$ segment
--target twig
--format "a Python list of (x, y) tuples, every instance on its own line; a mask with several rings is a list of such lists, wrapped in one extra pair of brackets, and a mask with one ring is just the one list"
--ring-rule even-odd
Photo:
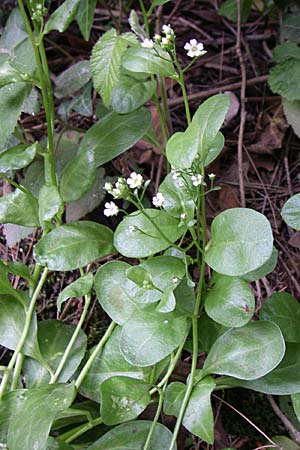
[(297, 443), (298, 444), (300, 444), (300, 433), (283, 413), (278, 406), (274, 399), (272, 395), (267, 395), (267, 398), (272, 408), (275, 413), (280, 419), (286, 428), (293, 438)]
[(240, 63), (242, 80), (240, 94), (241, 107), (240, 112), (240, 123), (238, 141), (238, 165), (240, 196), (241, 206), (244, 207), (246, 206), (243, 170), (243, 144), (244, 132), (246, 120), (245, 95), (246, 89), (246, 71), (243, 57), (241, 47), (241, 0), (237, 0), (237, 32), (236, 49), (236, 53)]
[[(223, 85), (196, 93), (188, 95), (189, 103), (195, 101), (217, 94), (223, 91), (227, 91), (234, 90), (241, 88), (243, 82), (237, 82)], [(265, 83), (268, 79), (268, 75), (263, 75), (247, 80), (245, 85), (250, 86), (256, 85), (259, 83)], [(181, 105), (183, 102), (183, 96), (177, 98), (168, 100), (168, 105), (171, 107)]]

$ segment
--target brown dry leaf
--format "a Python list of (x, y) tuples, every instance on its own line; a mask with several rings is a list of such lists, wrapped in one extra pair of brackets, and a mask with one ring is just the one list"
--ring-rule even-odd
[(295, 248), (300, 248), (300, 233), (298, 232), (294, 232), (290, 238), (289, 237), (288, 244), (291, 246)]
[(256, 142), (252, 144), (247, 147), (248, 151), (254, 153), (259, 153), (272, 154), (274, 149), (278, 149), (282, 147), (282, 143), (285, 133), (289, 126), (286, 122), (282, 110), (273, 117), (268, 113), (261, 114), (261, 119), (256, 131)]

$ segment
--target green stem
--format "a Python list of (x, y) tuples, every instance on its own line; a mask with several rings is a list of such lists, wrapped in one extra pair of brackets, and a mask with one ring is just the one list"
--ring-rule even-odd
[(154, 433), (155, 427), (159, 419), (159, 415), (160, 416), (163, 404), (164, 394), (166, 388), (166, 384), (161, 392), (161, 389), (159, 392), (159, 400), (158, 405), (155, 416), (153, 420), (147, 437), (143, 450), (148, 450), (150, 445), (153, 433)]
[(35, 305), (41, 290), (46, 280), (48, 272), (48, 268), (44, 268), (44, 270), (36, 287), (30, 302), (28, 309), (26, 313), (24, 328), (20, 339), (12, 357), (5, 373), (2, 380), (0, 388), (0, 400), (4, 393), (9, 379), (19, 354), (21, 353), (27, 337), (29, 332), (32, 317), (35, 307)]
[(6, 181), (11, 185), (23, 192), (27, 195), (28, 195), (35, 199), (36, 200), (35, 198), (30, 191), (29, 192), (26, 188), (12, 180), (4, 174), (2, 173), (0, 173), (0, 177), (4, 179)]
[(184, 73), (179, 62), (177, 58), (176, 52), (174, 52), (173, 57), (174, 57), (174, 61), (178, 71), (179, 75), (179, 80), (178, 80), (182, 90), (182, 94), (183, 96), (187, 122), (189, 126), (191, 122), (191, 117), (189, 105), (188, 98), (185, 85), (184, 78)]
[(162, 77), (158, 77), (159, 81), (160, 90), (162, 103), (165, 117), (168, 127), (170, 135), (173, 133), (173, 128), (168, 105), (167, 100), (167, 95), (164, 80)]
[(116, 324), (113, 320), (98, 344), (95, 348), (78, 376), (75, 382), (75, 386), (77, 390), (80, 386), (91, 367), (95, 360), (98, 354), (104, 346), (107, 341), (111, 335), (116, 325)]
[(44, 49), (42, 41), (38, 44), (36, 41), (22, 0), (18, 0), (18, 4), (20, 9), (29, 38), (31, 42), (35, 57), (37, 68), (38, 77), (41, 85), (41, 89), (47, 124), (48, 140), (49, 164), (50, 164), (49, 171), (51, 174), (51, 183), (53, 186), (57, 186), (56, 173), (55, 168), (53, 148), (53, 142), (54, 124), (53, 119), (54, 115), (53, 98), (49, 92), (49, 80), (50, 80), (48, 68), (42, 61), (45, 57), (44, 53)]
[(85, 296), (85, 304), (79, 321), (77, 324), (73, 334), (67, 346), (60, 362), (55, 372), (52, 376), (49, 383), (50, 384), (56, 383), (71, 352), (73, 348), (73, 346), (80, 332), (88, 311), (91, 300), (91, 295), (89, 294)]
[(13, 390), (17, 389), (20, 377), (21, 372), (25, 357), (24, 354), (20, 353), (19, 354), (17, 357), (16, 363), (14, 369), (12, 381), (11, 386), (11, 390)]
[(74, 440), (79, 437), (86, 432), (99, 425), (103, 423), (103, 421), (101, 417), (99, 417), (89, 422), (79, 426), (74, 429), (70, 430), (58, 437), (58, 439), (68, 443), (72, 442)]

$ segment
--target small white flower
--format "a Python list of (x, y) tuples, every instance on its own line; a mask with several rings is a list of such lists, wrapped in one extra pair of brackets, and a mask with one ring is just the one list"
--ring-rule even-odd
[(175, 170), (176, 171), (171, 171), (172, 173), (172, 179), (174, 180), (179, 179), (177, 178), (181, 175), (180, 174), (179, 172)]
[(150, 49), (154, 48), (154, 43), (152, 39), (150, 39), (146, 38), (146, 40), (145, 38), (141, 45), (144, 48), (148, 48)]
[(172, 283), (177, 284), (179, 282), (179, 278), (177, 277), (173, 277), (172, 279)]
[(182, 188), (182, 186), (183, 188), (185, 184), (184, 181), (182, 181), (182, 180), (178, 182), (178, 187)]
[(113, 187), (112, 183), (108, 182), (107, 181), (104, 185), (104, 188), (103, 189), (107, 191), (109, 193), (111, 193), (113, 189)]
[(152, 202), (155, 207), (162, 207), (164, 202), (164, 198), (162, 194), (159, 192), (157, 192), (156, 196), (153, 197)]
[(118, 206), (113, 202), (106, 202), (105, 204), (104, 215), (108, 217), (113, 216), (118, 214), (119, 210)]
[(208, 52), (204, 51), (204, 47), (202, 43), (197, 41), (196, 39), (191, 39), (190, 42), (186, 43), (184, 47), (185, 50), (187, 50), (187, 55), (190, 57), (198, 57), (203, 55)]
[(192, 183), (194, 186), (198, 186), (201, 185), (202, 181), (203, 178), (201, 174), (197, 174), (196, 176), (194, 175), (191, 177)]
[(143, 179), (142, 175), (135, 173), (137, 172), (132, 172), (127, 180), (127, 183), (131, 189), (140, 188), (142, 185), (144, 180)]
[(182, 213), (180, 216), (181, 219), (184, 220), (185, 220), (187, 216), (186, 213)]
[(167, 35), (172, 35), (173, 37), (174, 33), (174, 32), (170, 24), (166, 25), (163, 25), (162, 30), (163, 33)]
[(166, 46), (169, 45), (170, 41), (169, 37), (167, 36), (168, 37), (163, 37), (161, 41), (162, 45)]
[(155, 34), (153, 38), (154, 41), (157, 42), (161, 42), (161, 36), (159, 34)]
[(208, 175), (208, 177), (212, 182), (215, 178), (217, 176), (213, 173), (212, 173)]

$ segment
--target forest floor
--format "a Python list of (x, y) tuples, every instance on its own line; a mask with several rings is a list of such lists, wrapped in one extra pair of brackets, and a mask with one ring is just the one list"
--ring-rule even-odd
[[(286, 122), (281, 103), (281, 98), (271, 92), (267, 81), (272, 62), (272, 50), (279, 41), (279, 29), (280, 17), (277, 12), (264, 15), (257, 11), (252, 10), (246, 23), (241, 24), (240, 34), (236, 24), (218, 15), (218, 0), (174, 0), (158, 8), (156, 23), (158, 31), (163, 24), (171, 24), (175, 31), (179, 59), (186, 62), (185, 43), (194, 37), (203, 43), (208, 54), (198, 60), (187, 73), (187, 89), (193, 113), (203, 100), (214, 94), (221, 92), (230, 93), (232, 99), (231, 114), (222, 130), (225, 136), (225, 146), (220, 157), (208, 169), (217, 175), (216, 182), (222, 190), (213, 192), (206, 198), (209, 222), (219, 212), (232, 207), (246, 206), (265, 214), (272, 224), (276, 246), (279, 252), (278, 264), (272, 274), (253, 284), (258, 311), (262, 301), (273, 292), (287, 291), (299, 299), (300, 293), (300, 234), (287, 227), (281, 218), (280, 211), (285, 201), (292, 195), (300, 191), (299, 164), (300, 141)], [(127, 19), (131, 8), (139, 10), (138, 2), (104, 1), (97, 6), (90, 42), (85, 42), (79, 32), (77, 25), (73, 23), (65, 33), (54, 32), (50, 34), (46, 49), (53, 78), (75, 62), (88, 59), (93, 46), (101, 34), (112, 26), (121, 31), (129, 30)], [(217, 416), (215, 450), (230, 447), (247, 450), (264, 445), (266, 440), (255, 428), (226, 404), (215, 398), (214, 405)], [(236, 408), (268, 435), (287, 434), (281, 422), (274, 413), (267, 399), (261, 394), (246, 391), (236, 390), (225, 394), (224, 400)], [(107, 175), (127, 175), (139, 166), (158, 186), (165, 172), (165, 162), (157, 149), (153, 149), (144, 142), (139, 142), (133, 149), (105, 166)], [(71, 280), (52, 273), (39, 304), (39, 314), (42, 319), (56, 316), (55, 301), (58, 290)], [(7, 230), (2, 229), (0, 249), (3, 258), (30, 262), (36, 234), (30, 236), (12, 247), (7, 246)], [(185, 116), (180, 87), (170, 80), (167, 84), (169, 106), (174, 130), (183, 130), (186, 125)], [(91, 344), (101, 335), (106, 323), (95, 299), (92, 311), (85, 326)], [(39, 139), (46, 134), (44, 111), (33, 117), (26, 115), (22, 116), (22, 126)], [(61, 318), (72, 323), (77, 323), (82, 305), (74, 300), (68, 303)], [(73, 128), (88, 129), (96, 118), (84, 118), (76, 113), (72, 113), (67, 123)], [(2, 25), (14, 2), (7, 0), (1, 8)], [(152, 111), (154, 128), (160, 133), (156, 110), (149, 105)], [(99, 219), (103, 206), (92, 212), (93, 221)], [(7, 351), (0, 351), (0, 364), (7, 358)], [(186, 448), (207, 448), (191, 442)], [(62, 123), (57, 120), (56, 131), (61, 132)], [(190, 362), (188, 354), (183, 366)], [(186, 434), (182, 432), (181, 440), (186, 440)], [(95, 94), (94, 107), (99, 100)], [(240, 53), (236, 48), (240, 41)], [(242, 150), (239, 159), (238, 147)], [(281, 407), (289, 408), (287, 403)]]

